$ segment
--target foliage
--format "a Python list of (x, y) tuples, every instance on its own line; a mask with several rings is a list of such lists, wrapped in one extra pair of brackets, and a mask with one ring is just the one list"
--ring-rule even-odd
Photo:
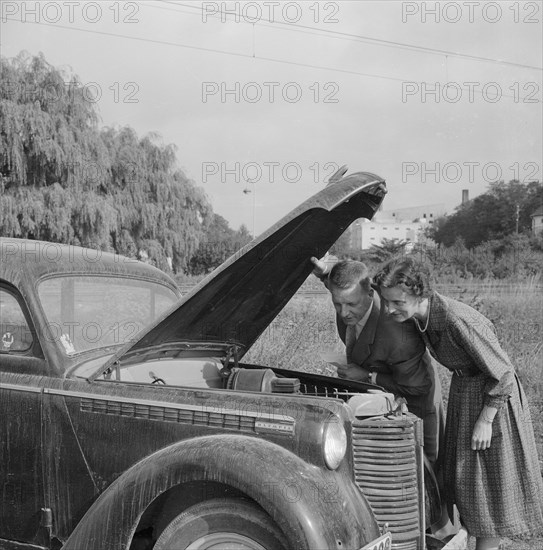
[(212, 213), (210, 205), (202, 190), (194, 186), (177, 166), (174, 145), (162, 145), (156, 133), (140, 138), (130, 127), (98, 129), (98, 116), (91, 91), (83, 87), (76, 76), (66, 74), (48, 64), (42, 54), (34, 58), (22, 53), (12, 60), (0, 58), (2, 77), (0, 88), (0, 234), (87, 246), (149, 260), (163, 269), (185, 270), (191, 258), (197, 250)]
[(252, 240), (251, 235), (246, 227), (243, 224), (237, 232), (230, 228), (227, 221), (221, 216), (215, 213), (211, 218), (211, 223), (205, 228), (206, 238), (202, 241), (189, 262), (188, 268), (188, 272), (193, 275), (207, 274), (220, 265), (229, 257)]
[[(14, 186), (45, 186), (63, 180), (69, 185), (75, 185), (76, 172), (73, 167), (81, 167), (91, 160), (101, 165), (107, 158), (107, 153), (96, 130), (98, 119), (92, 100), (92, 93), (80, 84), (76, 77), (70, 77), (55, 69), (46, 62), (42, 54), (34, 58), (22, 53), (12, 60), (0, 59), (2, 78), (0, 85), (0, 139), (2, 154), (0, 166), (5, 190), (9, 190)], [(95, 178), (94, 185), (104, 183), (103, 179)]]
[(407, 244), (407, 241), (396, 239), (390, 239), (384, 238), (380, 245), (372, 245), (369, 250), (362, 250), (352, 247), (351, 238), (351, 228), (349, 227), (332, 246), (329, 252), (340, 259), (348, 259), (360, 261), (370, 264), (377, 264), (387, 260), (396, 255), (403, 252)]
[(445, 246), (452, 246), (458, 237), (462, 238), (466, 247), (472, 248), (486, 241), (498, 239), (517, 233), (517, 212), (518, 214), (518, 233), (529, 232), (531, 228), (531, 215), (539, 205), (543, 204), (543, 183), (535, 181), (524, 184), (514, 179), (506, 183), (502, 181), (490, 184), (487, 192), (458, 207), (455, 213), (443, 219), (436, 220), (429, 236), (438, 243)]
[(383, 238), (380, 245), (372, 244), (367, 256), (368, 259), (374, 262), (382, 263), (387, 261), (396, 255), (404, 253), (407, 243), (407, 241), (394, 238), (393, 239)]
[(540, 277), (543, 264), (543, 252), (534, 246), (535, 238), (527, 235), (510, 235), (503, 238), (485, 242), (472, 248), (467, 248), (462, 238), (458, 237), (453, 245), (449, 247), (438, 247), (418, 246), (414, 248), (413, 253), (431, 264), (437, 277), (448, 281), (452, 281), (458, 278), (465, 279), (506, 279), (524, 280), (529, 278)]

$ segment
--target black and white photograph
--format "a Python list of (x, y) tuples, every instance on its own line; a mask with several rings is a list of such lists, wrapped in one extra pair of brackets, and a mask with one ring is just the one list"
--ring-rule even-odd
[(0, 0), (0, 550), (543, 550), (543, 2), (539, 0), (459, 1), (351, 0), (195, 1), (186, 0)]

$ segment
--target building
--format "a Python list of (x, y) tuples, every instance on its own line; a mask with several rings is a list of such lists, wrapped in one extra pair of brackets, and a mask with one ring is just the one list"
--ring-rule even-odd
[(355, 221), (350, 228), (350, 247), (356, 250), (370, 249), (372, 245), (380, 245), (384, 239), (396, 239), (414, 243), (425, 240), (424, 231), (433, 223), (435, 219), (445, 214), (444, 204), (434, 204), (383, 211), (379, 211), (371, 221), (362, 218)]
[(373, 245), (380, 245), (384, 239), (397, 239), (415, 243), (419, 241), (420, 235), (424, 228), (428, 227), (428, 223), (419, 221), (415, 222), (403, 221), (396, 222), (393, 220), (382, 222), (370, 221), (363, 219), (359, 219), (351, 227), (351, 247), (358, 250), (369, 249)]
[(532, 234), (535, 235), (539, 234), (543, 232), (543, 204), (535, 210), (531, 216), (532, 224)]
[(428, 223), (433, 223), (433, 220), (446, 214), (445, 205), (441, 204), (434, 204), (401, 208), (389, 210), (378, 211), (373, 221), (387, 221), (391, 220), (396, 221), (412, 221), (416, 219), (428, 220)]

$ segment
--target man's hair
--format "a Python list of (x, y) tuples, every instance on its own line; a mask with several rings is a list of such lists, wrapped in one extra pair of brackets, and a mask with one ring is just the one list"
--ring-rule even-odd
[(364, 291), (369, 292), (371, 289), (371, 279), (367, 266), (362, 262), (350, 260), (344, 260), (335, 264), (330, 272), (328, 280), (328, 286), (343, 289), (347, 289), (359, 283)]

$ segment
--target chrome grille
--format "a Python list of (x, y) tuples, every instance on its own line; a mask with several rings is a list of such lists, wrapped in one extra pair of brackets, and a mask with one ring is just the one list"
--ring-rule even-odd
[(411, 415), (396, 418), (356, 419), (352, 425), (352, 446), (355, 481), (368, 500), (378, 523), (383, 529), (388, 523), (388, 529), (392, 534), (393, 541), (392, 548), (396, 550), (423, 550), (424, 518), (423, 508), (424, 502), (424, 494), (423, 477), (420, 473), (422, 461), (420, 442), (421, 421)]

